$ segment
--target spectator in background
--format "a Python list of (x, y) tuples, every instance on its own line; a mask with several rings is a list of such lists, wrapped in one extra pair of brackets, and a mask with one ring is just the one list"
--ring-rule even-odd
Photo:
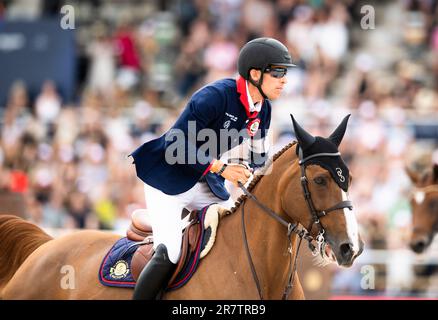
[(332, 72), (331, 78), (334, 78), (337, 74), (337, 67), (346, 53), (348, 48), (348, 31), (346, 25), (348, 17), (345, 7), (341, 4), (335, 4), (330, 8), (326, 8), (318, 10), (317, 21), (312, 31), (316, 40), (316, 45), (320, 48), (327, 71)]
[(116, 66), (115, 55), (116, 53), (114, 44), (108, 34), (107, 27), (102, 23), (97, 22), (92, 29), (93, 39), (87, 49), (88, 56), (90, 57), (90, 65), (88, 73), (88, 88), (97, 92), (105, 96), (106, 95), (111, 96), (114, 84), (116, 71), (115, 70)]
[(0, 1), (0, 22), (4, 19), (5, 13), (6, 11), (4, 1)]
[(25, 133), (32, 118), (32, 115), (30, 111), (28, 95), (25, 85), (21, 82), (16, 82), (11, 88), (6, 108), (4, 112), (4, 116), (2, 119), (1, 136), (2, 138), (1, 143), (4, 151), (5, 165), (9, 167), (13, 166), (13, 164), (17, 159), (18, 154), (19, 156), (18, 150), (20, 146), (20, 140)]
[(229, 35), (235, 34), (239, 27), (239, 23), (241, 15), (241, 8), (243, 0), (212, 0), (210, 4), (209, 10), (213, 18), (214, 22), (214, 28), (217, 32), (222, 33)]
[(139, 83), (140, 77), (141, 65), (138, 51), (136, 45), (135, 38), (135, 34), (130, 24), (126, 21), (122, 21), (119, 26), (115, 36), (116, 51), (118, 58), (118, 70), (117, 81), (120, 87), (128, 91), (134, 87)]
[(205, 82), (212, 82), (219, 79), (223, 78), (230, 77), (235, 74), (235, 66), (238, 58), (239, 50), (237, 46), (223, 33), (217, 31), (205, 51), (204, 60), (204, 65), (210, 70), (206, 77)]
[(38, 120), (47, 127), (50, 127), (51, 130), (53, 130), (52, 126), (53, 126), (58, 116), (61, 109), (61, 99), (58, 93), (54, 83), (51, 81), (46, 81), (43, 85), (41, 92), (38, 96), (35, 103), (35, 112)]
[(175, 71), (177, 82), (177, 87), (180, 95), (185, 96), (191, 93), (194, 87), (199, 87), (207, 70), (203, 60), (205, 46), (207, 46), (210, 31), (207, 23), (202, 20), (197, 20), (192, 25), (190, 29), (190, 33), (185, 42), (182, 43), (180, 52), (175, 64)]
[(313, 23), (314, 9), (307, 5), (299, 5), (293, 12), (293, 16), (291, 16), (289, 22), (285, 26), (285, 33), (288, 43), (294, 46), (297, 55), (304, 60), (305, 64), (309, 64), (314, 58), (316, 54), (315, 46), (315, 40), (312, 33)]
[(67, 212), (70, 216), (72, 218), (73, 228), (83, 229), (86, 228), (97, 228), (96, 219), (90, 214), (92, 213), (89, 201), (86, 195), (78, 190), (73, 190), (70, 194), (65, 200), (65, 205)]
[(247, 1), (243, 1), (241, 10), (241, 17), (244, 24), (251, 39), (260, 35), (273, 36), (272, 34), (268, 34), (267, 30), (272, 30), (276, 28), (277, 21), (274, 17), (275, 14), (273, 6), (267, 1), (255, 0), (249, 0)]

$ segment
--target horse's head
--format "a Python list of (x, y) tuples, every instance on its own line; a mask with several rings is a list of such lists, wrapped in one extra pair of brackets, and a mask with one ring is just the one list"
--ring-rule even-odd
[(410, 243), (410, 247), (414, 252), (419, 253), (423, 252), (430, 244), (434, 236), (438, 231), (438, 166), (436, 163), (432, 169), (424, 174), (420, 174), (406, 168), (407, 173), (414, 185), (410, 201), (412, 212), (412, 231)]
[[(294, 220), (303, 225), (320, 244), (320, 253), (324, 260), (336, 261), (340, 266), (351, 266), (356, 257), (360, 255), (363, 249), (363, 242), (360, 237), (356, 218), (353, 212), (351, 203), (348, 199), (348, 189), (351, 183), (351, 178), (349, 171), (340, 154), (338, 149), (346, 129), (349, 117), (348, 115), (333, 133), (327, 138), (313, 136), (300, 127), (292, 116), (293, 126), (298, 143), (296, 149), (299, 161), (290, 164), (290, 170), (286, 170), (282, 177), (282, 205), (284, 212)], [(296, 180), (297, 175), (302, 178)]]

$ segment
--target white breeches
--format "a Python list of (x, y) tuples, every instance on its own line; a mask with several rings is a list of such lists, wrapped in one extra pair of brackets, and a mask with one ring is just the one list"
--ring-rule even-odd
[(227, 208), (231, 208), (235, 202), (231, 199), (224, 201), (218, 198), (212, 193), (207, 184), (208, 183), (198, 183), (186, 192), (176, 195), (168, 195), (159, 190), (152, 187), (146, 184), (144, 186), (146, 205), (150, 215), (153, 232), (155, 249), (159, 244), (163, 244), (167, 247), (169, 258), (172, 262), (176, 264), (179, 258), (182, 240), (182, 230), (184, 226), (181, 217), (182, 210), (185, 208), (190, 211), (195, 210), (199, 210), (212, 203), (216, 203)]

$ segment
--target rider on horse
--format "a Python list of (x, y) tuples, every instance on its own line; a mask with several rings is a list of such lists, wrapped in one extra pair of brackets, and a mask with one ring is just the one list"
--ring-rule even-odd
[[(194, 94), (172, 128), (164, 135), (141, 146), (132, 153), (138, 177), (143, 181), (147, 206), (151, 216), (151, 224), (153, 229), (155, 254), (140, 274), (134, 293), (134, 299), (154, 299), (169, 280), (174, 270), (180, 255), (183, 224), (181, 214), (183, 209), (198, 210), (212, 203), (230, 208), (234, 204), (223, 182), (227, 180), (237, 186), (239, 182), (245, 184), (251, 176), (250, 169), (263, 165), (267, 155), (266, 135), (270, 126), (271, 114), (271, 101), (278, 98), (287, 82), (286, 78), (287, 68), (294, 66), (287, 48), (280, 42), (271, 38), (259, 38), (249, 42), (241, 49), (238, 61), (238, 79), (223, 79), (204, 86)], [(239, 145), (249, 147), (249, 157), (243, 161), (252, 167), (240, 164), (226, 164), (219, 160), (223, 153)], [(215, 134), (213, 148), (205, 150), (205, 138), (199, 138), (206, 129)], [(185, 148), (182, 157), (175, 156), (173, 151), (181, 147)], [(226, 139), (219, 139), (226, 131)], [(178, 137), (183, 137), (183, 142), (179, 141)]]

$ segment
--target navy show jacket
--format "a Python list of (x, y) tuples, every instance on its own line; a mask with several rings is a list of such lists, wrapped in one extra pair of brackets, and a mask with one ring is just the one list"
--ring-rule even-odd
[[(210, 189), (217, 197), (226, 201), (230, 196), (224, 185), (224, 178), (209, 172), (213, 159), (219, 159), (223, 153), (240, 144), (246, 139), (264, 139), (269, 128), (271, 117), (271, 104), (268, 99), (264, 99), (260, 112), (250, 113), (248, 103), (245, 80), (240, 77), (236, 79), (223, 79), (207, 85), (195, 92), (172, 128), (159, 138), (145, 143), (135, 150), (131, 155), (133, 157), (137, 175), (143, 182), (170, 195), (176, 195), (189, 190), (199, 181), (206, 181)], [(197, 136), (201, 130), (207, 128), (213, 130), (217, 138), (217, 148), (215, 154), (210, 154), (212, 150), (203, 150), (202, 145), (207, 143)], [(251, 152), (250, 165), (254, 167), (262, 165), (266, 159), (267, 154)], [(175, 164), (175, 158), (170, 162), (168, 157), (170, 154), (174, 155), (178, 147), (185, 151), (183, 156)], [(220, 130), (226, 130), (230, 133), (241, 132), (224, 141), (220, 141)], [(257, 134), (252, 138), (249, 130), (249, 126), (259, 121)], [(182, 144), (179, 138), (182, 132), (185, 137)], [(189, 136), (190, 132), (195, 133), (196, 137)], [(257, 124), (250, 127), (256, 130)], [(168, 151), (172, 149), (174, 153)]]

